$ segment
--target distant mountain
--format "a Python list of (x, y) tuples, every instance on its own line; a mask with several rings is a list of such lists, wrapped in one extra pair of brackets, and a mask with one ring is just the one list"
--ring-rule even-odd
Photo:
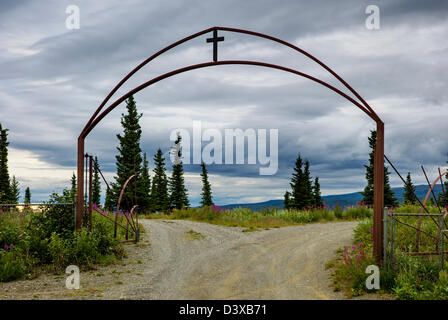
[[(322, 196), (323, 200), (328, 207), (333, 207), (337, 203), (342, 206), (348, 206), (355, 205), (362, 200), (362, 196), (360, 192), (359, 192), (345, 194), (333, 195)], [(235, 204), (231, 204), (220, 206), (227, 209), (231, 209), (240, 207), (244, 208), (248, 208), (254, 211), (258, 211), (267, 208), (278, 208), (283, 209), (283, 199), (276, 199), (263, 202), (255, 203)], [(428, 185), (416, 185), (416, 194), (419, 199), (423, 202), (425, 196), (429, 189)], [(392, 188), (395, 196), (401, 204), (403, 202), (404, 188), (400, 187)], [(435, 186), (434, 191), (435, 196), (442, 192), (440, 184)]]

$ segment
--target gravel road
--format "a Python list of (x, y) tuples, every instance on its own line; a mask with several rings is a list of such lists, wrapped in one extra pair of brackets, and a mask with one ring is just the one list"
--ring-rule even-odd
[[(251, 232), (242, 232), (242, 228), (232, 228), (181, 220), (144, 220), (144, 226), (149, 232), (149, 239), (151, 244), (152, 260), (148, 261), (142, 279), (123, 294), (128, 298), (135, 299), (342, 299), (342, 294), (336, 293), (330, 288), (329, 272), (324, 267), (326, 262), (334, 257), (335, 250), (341, 246), (351, 244), (352, 231), (356, 223), (321, 223), (287, 227)], [(191, 230), (197, 234), (193, 238)]]
[(325, 270), (325, 263), (334, 257), (336, 249), (344, 245), (350, 245), (356, 222), (318, 223), (250, 232), (242, 232), (243, 228), (217, 226), (211, 224), (180, 220), (140, 220), (147, 232), (142, 237), (151, 244), (126, 245), (129, 256), (123, 264), (110, 267), (100, 267), (96, 270), (81, 274), (81, 290), (65, 290), (65, 276), (56, 277), (44, 275), (34, 280), (23, 280), (0, 284), (0, 297), (26, 299), (216, 299), (344, 299), (343, 294), (334, 291), (330, 287), (330, 271)]

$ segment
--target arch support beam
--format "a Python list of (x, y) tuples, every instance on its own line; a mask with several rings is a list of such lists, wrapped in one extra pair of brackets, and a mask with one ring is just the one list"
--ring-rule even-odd
[(378, 262), (383, 256), (383, 237), (384, 199), (384, 123), (377, 119), (376, 140), (374, 159), (374, 215), (373, 238), (373, 252)]

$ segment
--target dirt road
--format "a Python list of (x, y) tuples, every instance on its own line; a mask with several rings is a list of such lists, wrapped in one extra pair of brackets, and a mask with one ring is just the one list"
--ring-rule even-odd
[(330, 283), (329, 272), (325, 270), (325, 263), (334, 257), (335, 250), (344, 245), (350, 245), (355, 222), (323, 223), (277, 228), (252, 232), (242, 232), (243, 228), (233, 228), (181, 220), (140, 220), (146, 230), (144, 236), (151, 245), (128, 245), (129, 257), (122, 266), (102, 267), (97, 270), (81, 274), (81, 290), (65, 290), (65, 276), (57, 277), (46, 275), (34, 280), (22, 280), (0, 285), (0, 298), (70, 299), (77, 298), (86, 299), (344, 299), (343, 295), (335, 292), (329, 287)]

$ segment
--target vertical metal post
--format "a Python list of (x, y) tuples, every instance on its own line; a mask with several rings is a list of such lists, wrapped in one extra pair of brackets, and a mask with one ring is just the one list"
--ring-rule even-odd
[(444, 238), (443, 229), (443, 215), (441, 214), (438, 216), (440, 232), (438, 232), (438, 237), (440, 237), (440, 251), (439, 258), (440, 268), (442, 271), (443, 267), (443, 249), (444, 251), (443, 244), (443, 236)]
[(76, 210), (76, 221), (75, 226), (77, 230), (81, 229), (82, 225), (82, 218), (84, 213), (83, 196), (84, 192), (83, 188), (84, 188), (83, 182), (84, 178), (84, 138), (80, 136), (78, 139), (78, 148), (77, 153), (78, 151), (77, 160), (77, 187)]
[(395, 220), (392, 212), (391, 227), (391, 243), (390, 256), (389, 263), (393, 261), (394, 257), (394, 253), (395, 245), (394, 247), (395, 237)]
[(441, 268), (443, 271), (444, 267), (444, 234), (446, 230), (442, 230), (441, 243)]
[(388, 216), (387, 211), (388, 213), (388, 209), (386, 206), (384, 210), (383, 223), (384, 221), (383, 228), (384, 232), (383, 243), (383, 263), (386, 264), (387, 262), (387, 256), (388, 238)]
[(383, 230), (384, 202), (384, 124), (381, 120), (377, 120), (376, 141), (374, 157), (374, 222), (373, 249), (373, 253), (377, 260), (378, 261), (382, 259), (383, 251)]
[[(85, 157), (85, 186), (84, 203), (84, 213), (87, 213), (88, 211), (87, 196), (88, 198), (88, 155), (86, 152)], [(83, 215), (83, 220), (85, 219)]]
[(89, 210), (88, 208), (89, 216), (89, 231), (92, 231), (92, 214), (93, 206), (92, 195), (93, 191), (92, 187), (93, 169), (93, 158), (90, 154), (89, 156)]

